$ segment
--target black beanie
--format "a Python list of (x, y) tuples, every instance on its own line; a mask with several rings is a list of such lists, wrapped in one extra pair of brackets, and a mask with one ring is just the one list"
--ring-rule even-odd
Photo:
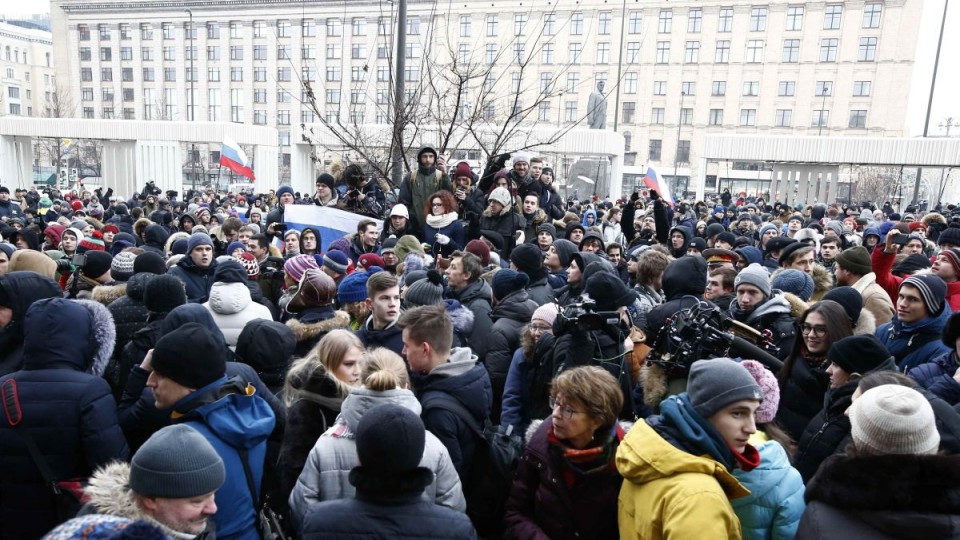
[(355, 433), (356, 449), (361, 468), (386, 473), (401, 473), (417, 469), (423, 457), (425, 442), (425, 427), (419, 416), (405, 407), (390, 403), (374, 407), (363, 414), (359, 422)]
[(956, 342), (959, 337), (960, 339), (960, 312), (954, 312), (949, 318), (943, 329), (942, 336), (943, 343), (948, 347), (952, 349), (956, 348)]
[(526, 274), (517, 272), (510, 269), (501, 269), (495, 273), (492, 279), (492, 289), (495, 299), (502, 300), (511, 293), (524, 289), (529, 284), (529, 278)]
[(167, 313), (171, 311), (175, 308), (186, 303), (187, 300), (184, 283), (176, 277), (172, 275), (163, 274), (150, 279), (146, 286), (144, 292), (144, 305), (150, 313)]
[(833, 289), (826, 293), (822, 299), (825, 301), (829, 300), (837, 303), (843, 308), (848, 317), (854, 325), (858, 322), (863, 306), (863, 299), (861, 293), (852, 287), (846, 286), (841, 286)]
[(110, 270), (113, 258), (111, 254), (105, 251), (91, 251), (86, 252), (86, 261), (81, 271), (87, 278), (95, 279), (101, 276)]
[(596, 303), (596, 309), (600, 311), (614, 311), (621, 307), (630, 306), (636, 299), (636, 293), (628, 288), (619, 277), (607, 272), (596, 272), (586, 280), (586, 292)]
[(148, 251), (138, 255), (134, 262), (134, 274), (145, 272), (161, 275), (166, 273), (167, 268), (163, 259), (158, 253)]
[(151, 365), (156, 372), (184, 387), (195, 390), (211, 384), (225, 375), (225, 349), (223, 340), (198, 323), (187, 323), (160, 338), (154, 346)]
[(244, 267), (240, 263), (235, 260), (227, 260), (217, 264), (214, 274), (214, 282), (231, 283), (246, 283), (248, 279), (247, 273)]
[(874, 335), (857, 335), (845, 337), (833, 343), (827, 353), (828, 360), (850, 374), (856, 373), (864, 375), (876, 369), (892, 356), (884, 345)]
[(540, 248), (532, 244), (525, 243), (515, 247), (510, 254), (510, 260), (517, 268), (521, 272), (528, 274), (538, 274), (543, 265), (544, 256)]

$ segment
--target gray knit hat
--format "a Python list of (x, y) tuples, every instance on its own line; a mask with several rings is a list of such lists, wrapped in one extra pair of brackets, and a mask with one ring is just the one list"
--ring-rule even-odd
[(225, 468), (222, 460), (212, 445), (198, 431), (186, 424), (177, 424), (162, 428), (151, 436), (132, 457), (130, 468), (129, 485), (132, 491), (140, 496), (179, 499), (201, 496), (218, 490), (225, 481)]
[(851, 406), (849, 412), (852, 438), (858, 450), (864, 454), (883, 455), (934, 454), (939, 450), (940, 436), (936, 426), (936, 419), (929, 401), (916, 390), (898, 385), (882, 385), (864, 392)]
[(137, 254), (129, 251), (122, 251), (114, 256), (111, 263), (111, 276), (115, 281), (122, 282), (126, 282), (134, 273), (134, 264)]
[(768, 298), (771, 294), (771, 287), (770, 276), (767, 270), (759, 264), (752, 263), (737, 274), (734, 282), (735, 290), (742, 284), (752, 285), (759, 289)]
[(729, 358), (714, 358), (716, 359), (700, 360), (693, 363), (690, 370), (687, 387), (687, 394), (691, 403), (701, 416), (708, 418), (726, 406), (741, 400), (763, 400), (763, 393), (757, 382), (747, 369)]
[(404, 293), (404, 303), (408, 308), (431, 305), (438, 305), (443, 304), (443, 291), (442, 276), (434, 270), (430, 270), (426, 272), (426, 277), (418, 280), (410, 285)]

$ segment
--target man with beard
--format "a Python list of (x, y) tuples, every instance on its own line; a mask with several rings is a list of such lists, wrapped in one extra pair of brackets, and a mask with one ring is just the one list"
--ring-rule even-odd
[[(425, 145), (417, 154), (418, 167), (416, 172), (402, 181), (400, 188), (400, 200), (407, 208), (420, 209), (424, 208), (430, 194), (443, 189), (453, 192), (451, 181), (446, 172), (446, 163), (439, 158), (435, 149)], [(417, 211), (408, 216), (415, 231), (423, 230), (423, 219), (419, 216)]]

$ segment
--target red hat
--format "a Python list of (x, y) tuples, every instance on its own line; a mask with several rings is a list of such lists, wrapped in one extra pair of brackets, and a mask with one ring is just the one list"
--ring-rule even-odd
[(81, 211), (83, 208), (83, 204), (79, 199), (75, 199), (71, 202), (71, 206), (75, 212), (77, 211)]
[(107, 232), (111, 232), (114, 234), (119, 234), (119, 230), (117, 226), (113, 224), (109, 224), (105, 226), (104, 226), (102, 230), (102, 232), (106, 233)]
[(367, 269), (373, 266), (377, 266), (383, 268), (386, 266), (383, 260), (379, 255), (372, 253), (362, 254), (358, 259), (358, 266)]
[(925, 224), (921, 221), (914, 221), (909, 223), (908, 227), (911, 232), (915, 231), (917, 229), (922, 229), (926, 230), (927, 228), (926, 224)]
[(456, 166), (454, 170), (453, 178), (464, 177), (473, 178), (473, 174), (469, 164), (464, 161), (460, 161)]
[(490, 248), (481, 240), (475, 240), (468, 242), (465, 248), (466, 252), (476, 255), (480, 260), (483, 267), (489, 265), (490, 257)]

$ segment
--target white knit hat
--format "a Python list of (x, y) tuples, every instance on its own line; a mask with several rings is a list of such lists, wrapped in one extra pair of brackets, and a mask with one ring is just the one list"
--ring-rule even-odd
[(505, 207), (511, 207), (511, 199), (510, 192), (505, 188), (501, 186), (496, 188), (491, 192), (489, 196), (489, 200), (497, 201)]
[(940, 436), (937, 430), (933, 410), (926, 398), (914, 389), (892, 384), (873, 388), (863, 393), (850, 408), (851, 434), (857, 449), (866, 454), (880, 455), (935, 454), (939, 449)]

